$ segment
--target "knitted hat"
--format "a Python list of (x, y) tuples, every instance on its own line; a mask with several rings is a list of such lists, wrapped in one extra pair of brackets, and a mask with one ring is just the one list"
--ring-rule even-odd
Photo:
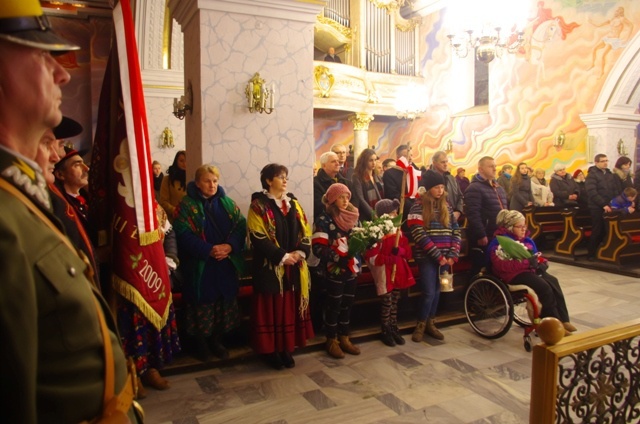
[(554, 172), (557, 172), (561, 170), (565, 170), (566, 168), (566, 166), (565, 165), (560, 163), (556, 163), (554, 167)]
[(431, 170), (422, 174), (422, 177), (420, 181), (420, 186), (424, 187), (427, 191), (435, 186), (440, 185), (444, 185), (445, 183), (443, 176), (439, 173)]
[(382, 199), (375, 204), (375, 209), (376, 215), (381, 216), (385, 214), (389, 214), (393, 212), (398, 210), (400, 203), (398, 199), (392, 199), (394, 200), (386, 199)]
[(524, 216), (521, 212), (514, 210), (508, 210), (504, 209), (499, 212), (497, 216), (496, 223), (498, 227), (503, 227), (509, 229), (519, 222), (525, 220)]
[(578, 175), (583, 172), (581, 169), (577, 169), (573, 174), (573, 177), (574, 179), (577, 178)]
[(327, 204), (332, 204), (343, 194), (348, 194), (350, 200), (351, 196), (351, 193), (349, 189), (346, 185), (339, 183), (333, 183), (329, 188), (323, 197), (326, 199)]

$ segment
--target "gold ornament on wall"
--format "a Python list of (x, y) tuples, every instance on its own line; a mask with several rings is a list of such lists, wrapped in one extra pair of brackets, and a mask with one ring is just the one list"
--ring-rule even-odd
[(320, 96), (323, 98), (328, 98), (331, 90), (335, 82), (335, 79), (333, 75), (326, 66), (319, 65), (314, 68), (314, 80), (316, 85), (320, 91)]

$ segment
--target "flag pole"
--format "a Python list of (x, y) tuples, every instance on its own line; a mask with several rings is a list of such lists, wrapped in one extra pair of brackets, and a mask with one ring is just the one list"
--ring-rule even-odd
[[(407, 172), (403, 167), (399, 167), (402, 171), (401, 194), (400, 204), (398, 213), (400, 217), (403, 217), (403, 212), (405, 201), (406, 180)], [(401, 236), (401, 229), (402, 223), (399, 228), (397, 229), (395, 242), (394, 247), (398, 249)], [(392, 284), (395, 283), (396, 270), (397, 266), (395, 260), (392, 266), (391, 279)], [(402, 220), (401, 218), (401, 224)]]

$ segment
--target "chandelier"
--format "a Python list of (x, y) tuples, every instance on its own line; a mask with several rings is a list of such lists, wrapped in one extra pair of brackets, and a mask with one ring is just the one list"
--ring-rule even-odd
[(483, 63), (489, 63), (497, 57), (501, 57), (505, 53), (515, 53), (520, 50), (524, 43), (524, 28), (531, 19), (528, 3), (514, 0), (484, 0), (480, 2), (476, 0), (454, 0), (447, 9), (445, 26), (451, 49), (459, 58), (465, 58), (470, 52), (474, 53), (477, 60)]
[(506, 37), (501, 37), (501, 27), (495, 27), (492, 33), (487, 34), (485, 33), (476, 37), (473, 36), (474, 30), (465, 30), (466, 35), (456, 34), (448, 34), (451, 48), (459, 58), (466, 58), (469, 52), (475, 50), (475, 55), (477, 60), (483, 63), (490, 63), (494, 58), (502, 56), (505, 51), (509, 53), (516, 53), (523, 45), (524, 39), (522, 31), (514, 31)]

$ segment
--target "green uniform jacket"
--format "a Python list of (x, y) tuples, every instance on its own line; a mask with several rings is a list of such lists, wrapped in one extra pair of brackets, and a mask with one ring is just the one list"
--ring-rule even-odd
[[(2, 414), (4, 422), (21, 423), (55, 422), (76, 423), (101, 415), (104, 389), (104, 365), (103, 342), (94, 297), (99, 300), (105, 315), (114, 352), (116, 394), (124, 387), (126, 376), (126, 362), (115, 330), (116, 326), (106, 303), (84, 274), (86, 264), (60, 240), (53, 230), (10, 193), (0, 189), (0, 300), (0, 397), (3, 403)], [(61, 224), (50, 212), (49, 195), (43, 177), (28, 164), (0, 148), (0, 176), (21, 190), (61, 229)]]

